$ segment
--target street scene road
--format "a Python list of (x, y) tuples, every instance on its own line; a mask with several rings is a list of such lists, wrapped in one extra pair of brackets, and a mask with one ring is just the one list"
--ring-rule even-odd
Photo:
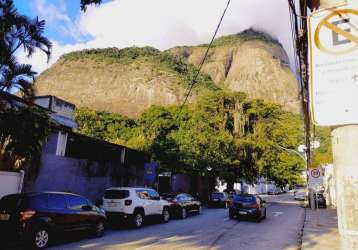
[[(48, 249), (55, 250), (95, 249), (100, 250), (113, 250), (117, 249), (130, 250), (155, 249), (155, 250), (166, 249), (263, 249), (284, 249), (286, 250), (299, 248), (299, 237), (302, 226), (304, 211), (300, 202), (294, 201), (292, 194), (283, 194), (276, 196), (263, 196), (267, 201), (267, 219), (260, 222), (229, 220), (227, 209), (204, 209), (202, 215), (193, 215), (184, 220), (175, 219), (166, 224), (156, 223), (149, 223), (140, 229), (116, 228), (110, 228), (106, 230), (104, 237), (78, 241), (78, 238), (74, 238), (71, 244), (57, 243)], [(68, 238), (63, 240), (68, 243)]]
[(358, 250), (358, 70), (358, 0), (209, 1), (171, 0), (0, 0), (0, 250), (50, 249), (55, 250), (138, 250), (197, 249), (222, 250)]

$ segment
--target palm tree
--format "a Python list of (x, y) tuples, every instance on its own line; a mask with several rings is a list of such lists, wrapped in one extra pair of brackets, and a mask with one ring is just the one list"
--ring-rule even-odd
[(102, 0), (81, 0), (81, 8), (84, 12), (85, 11), (87, 6), (92, 4), (96, 4), (97, 5), (101, 4)]
[(15, 56), (18, 49), (22, 48), (28, 57), (32, 56), (34, 52), (38, 49), (44, 52), (49, 60), (51, 52), (51, 43), (47, 38), (43, 36), (45, 21), (37, 18), (31, 19), (18, 13), (13, 3), (13, 0), (0, 0), (0, 91), (10, 91), (17, 89), (21, 91), (25, 97), (33, 96), (32, 85), (36, 72), (31, 70), (31, 65), (18, 63)]

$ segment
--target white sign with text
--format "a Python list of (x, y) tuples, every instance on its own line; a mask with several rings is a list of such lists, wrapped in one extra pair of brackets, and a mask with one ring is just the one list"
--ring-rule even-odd
[(308, 18), (309, 34), (310, 70), (310, 96), (312, 115), (313, 120), (316, 125), (327, 126), (351, 124), (358, 124), (358, 5), (357, 1), (343, 4), (338, 7), (315, 12)]

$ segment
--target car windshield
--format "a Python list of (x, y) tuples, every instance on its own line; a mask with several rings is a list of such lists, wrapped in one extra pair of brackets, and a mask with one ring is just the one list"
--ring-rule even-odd
[(253, 202), (255, 201), (255, 197), (254, 196), (250, 196), (236, 195), (234, 199), (237, 202)]
[(211, 197), (215, 199), (220, 198), (224, 198), (224, 193), (212, 193)]
[(105, 193), (104, 198), (107, 199), (124, 199), (128, 197), (129, 197), (129, 191), (127, 190), (107, 190)]
[(10, 195), (3, 197), (0, 201), (0, 210), (10, 211), (14, 211), (18, 209), (22, 200), (24, 199), (24, 196), (22, 195)]

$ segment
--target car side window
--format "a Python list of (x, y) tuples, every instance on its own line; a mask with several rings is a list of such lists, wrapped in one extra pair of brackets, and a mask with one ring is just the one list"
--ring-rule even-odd
[(67, 197), (66, 195), (67, 205), (68, 203), (68, 208), (73, 209), (77, 209), (75, 210), (82, 209), (83, 206), (89, 205), (88, 200), (82, 197), (69, 195)]
[(48, 205), (47, 206), (48, 200), (48, 195), (46, 194), (41, 194), (39, 195), (38, 195), (31, 197), (29, 201), (29, 205), (31, 208), (38, 209), (46, 209)]
[(186, 197), (188, 201), (193, 201), (194, 199), (192, 196), (187, 194)]
[(49, 194), (48, 197), (48, 208), (51, 209), (63, 209), (67, 208), (65, 199), (63, 195), (61, 194)]
[(149, 189), (148, 192), (150, 199), (153, 199), (154, 200), (159, 198), (160, 197), (158, 193), (156, 191)]
[(183, 194), (178, 195), (176, 198), (178, 201), (186, 201), (187, 199), (187, 197)]
[(149, 200), (150, 198), (148, 193), (147, 190), (137, 190), (136, 192), (138, 196), (140, 199)]

